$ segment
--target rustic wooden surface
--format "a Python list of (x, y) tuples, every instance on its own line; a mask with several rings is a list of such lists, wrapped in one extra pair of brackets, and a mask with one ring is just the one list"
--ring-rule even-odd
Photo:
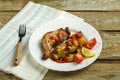
[[(93, 64), (84, 69), (72, 72), (60, 72), (49, 70), (43, 80), (120, 80), (120, 0), (31, 0), (31, 1), (46, 5), (59, 9), (64, 10), (73, 14), (84, 19), (87, 22), (92, 25), (100, 32), (103, 42), (103, 49), (100, 56), (99, 57)], [(0, 0), (0, 29), (17, 13), (26, 5), (29, 0)], [(0, 72), (0, 80), (22, 80), (10, 74), (7, 74), (3, 72)]]
[(6, 11), (4, 10), (10, 10), (14, 11), (12, 10), (17, 10), (17, 11), (21, 9), (22, 9), (22, 8), (28, 1), (32, 1), (37, 3), (44, 4), (49, 6), (54, 7), (58, 9), (66, 10), (69, 11), (67, 10), (74, 11), (120, 11), (120, 0), (0, 0), (0, 5), (1, 3), (0, 8), (0, 10)]

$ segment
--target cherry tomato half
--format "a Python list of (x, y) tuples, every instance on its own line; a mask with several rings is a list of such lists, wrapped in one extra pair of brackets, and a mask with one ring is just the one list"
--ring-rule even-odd
[(90, 49), (92, 49), (96, 44), (97, 43), (96, 38), (94, 38), (92, 39), (86, 43), (86, 47)]
[(74, 55), (74, 62), (79, 63), (81, 63), (84, 59), (84, 58), (81, 54), (77, 53)]

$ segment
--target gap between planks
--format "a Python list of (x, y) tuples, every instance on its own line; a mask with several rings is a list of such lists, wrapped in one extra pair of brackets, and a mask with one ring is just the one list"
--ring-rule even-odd
[[(61, 10), (61, 11), (66, 11), (66, 12), (120, 12), (120, 10)], [(0, 12), (19, 12), (20, 10), (0, 10)], [(22, 10), (22, 9), (21, 9)]]
[(120, 63), (120, 59), (98, 59), (94, 62), (97, 63)]

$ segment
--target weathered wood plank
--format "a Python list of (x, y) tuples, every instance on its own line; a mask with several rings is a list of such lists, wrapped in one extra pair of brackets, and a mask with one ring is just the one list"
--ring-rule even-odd
[[(107, 63), (101, 62), (95, 62), (95, 63), (89, 66), (88, 67), (81, 70), (70, 72), (60, 72), (49, 70), (45, 77), (44, 76), (43, 80), (119, 80), (120, 78), (120, 74), (119, 76), (120, 72), (120, 64), (115, 62), (111, 63), (113, 62), (105, 62)], [(17, 78), (12, 75), (1, 72), (0, 73), (0, 80), (22, 80), (18, 78)]]
[(13, 16), (18, 12), (0, 12), (0, 30)]
[[(120, 11), (120, 0), (31, 0), (32, 1), (38, 3), (47, 5), (58, 9), (65, 10), (72, 10), (77, 11), (75, 10), (84, 11), (92, 11), (90, 10), (95, 11)], [(5, 10), (21, 10), (30, 0), (0, 0), (0, 5), (1, 3), (0, 8), (0, 10), (4, 11)]]
[(119, 59), (120, 61), (120, 32), (105, 32), (99, 31), (101, 35), (103, 42), (103, 47), (100, 57), (99, 55), (99, 59)]
[(120, 78), (120, 74), (119, 76), (120, 72), (120, 66), (119, 68), (120, 64), (116, 63), (116, 64), (109, 63), (111, 64), (107, 63), (101, 63), (97, 64), (99, 63), (95, 63), (90, 66), (88, 66), (88, 67), (81, 70), (76, 71), (72, 72), (65, 72), (67, 73), (63, 72), (58, 72), (49, 70), (49, 71), (46, 76), (45, 76), (43, 80), (119, 80)]
[(0, 80), (22, 80), (18, 78), (11, 74), (8, 74), (0, 71)]
[(96, 29), (101, 30), (120, 30), (120, 12), (70, 12), (73, 14), (82, 18), (87, 22), (95, 27)]
[[(82, 18), (87, 22), (92, 25), (98, 30), (120, 30), (120, 12), (69, 12), (77, 16)], [(0, 12), (0, 28), (12, 18), (17, 12)]]

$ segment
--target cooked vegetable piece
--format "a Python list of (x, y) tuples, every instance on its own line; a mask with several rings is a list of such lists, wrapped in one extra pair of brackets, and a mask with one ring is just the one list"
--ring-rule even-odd
[(69, 57), (67, 56), (65, 56), (63, 60), (63, 62), (69, 62)]
[(78, 50), (77, 48), (77, 53), (81, 53), (82, 52), (80, 48)]
[(60, 57), (60, 58), (64, 58), (66, 55), (66, 51), (61, 49), (56, 50), (59, 52), (57, 52)]
[(79, 46), (77, 39), (73, 39), (73, 45), (75, 46)]
[(77, 53), (74, 55), (74, 62), (79, 63), (81, 63), (84, 59), (84, 58), (81, 54)]
[(74, 34), (70, 37), (75, 38), (81, 38), (82, 36), (83, 35), (79, 32), (78, 32)]
[(78, 42), (80, 47), (83, 47), (86, 43), (87, 41), (85, 37), (80, 37), (82, 38), (78, 38)]
[(66, 44), (62, 44), (57, 46), (56, 45), (56, 49), (66, 49)]
[(86, 47), (90, 49), (92, 49), (96, 44), (97, 43), (96, 38), (94, 38), (92, 39), (86, 43)]
[(68, 46), (68, 47), (70, 51), (70, 52), (74, 52), (78, 49), (77, 48), (76, 46)]
[(60, 56), (56, 54), (53, 54), (53, 59), (55, 59), (55, 60), (60, 58)]
[(72, 62), (74, 58), (74, 54), (70, 54), (68, 55), (69, 59), (69, 60), (67, 61)]
[(83, 35), (79, 32), (78, 32), (75, 34), (76, 38), (81, 38), (82, 36)]
[(63, 61), (58, 59), (59, 60), (54, 60), (59, 63), (63, 63)]

